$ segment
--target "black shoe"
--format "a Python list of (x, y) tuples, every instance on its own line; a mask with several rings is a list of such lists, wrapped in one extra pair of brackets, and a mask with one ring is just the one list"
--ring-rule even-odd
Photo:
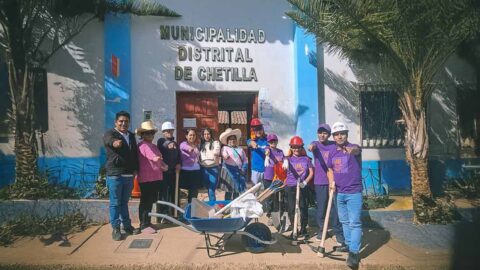
[(353, 269), (357, 269), (359, 265), (360, 259), (359, 255), (360, 254), (356, 253), (349, 252), (348, 258), (347, 258), (346, 262), (347, 266)]
[(125, 228), (124, 229), (126, 234), (131, 235), (136, 235), (140, 233), (141, 231), (138, 227), (137, 229), (132, 226), (129, 227)]
[(115, 241), (120, 241), (122, 237), (122, 235), (120, 229), (121, 228), (114, 228), (112, 232), (112, 239)]
[(347, 245), (343, 243), (341, 245), (335, 246), (333, 247), (334, 251), (339, 252), (348, 253), (349, 251), (349, 249)]

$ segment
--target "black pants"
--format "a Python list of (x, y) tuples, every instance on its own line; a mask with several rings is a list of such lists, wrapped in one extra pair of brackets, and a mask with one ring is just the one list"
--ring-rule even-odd
[(174, 168), (173, 170), (169, 169), (169, 170), (163, 173), (163, 177), (165, 184), (165, 191), (162, 197), (162, 194), (160, 194), (160, 199), (168, 202), (175, 203), (175, 188), (176, 174)]
[[(285, 192), (287, 199), (288, 211), (288, 215), (292, 225), (293, 227), (294, 221), (295, 212), (296, 198), (296, 186), (286, 186), (285, 188)], [(305, 230), (308, 223), (308, 206), (306, 200), (306, 191), (307, 193), (306, 187), (302, 189), (300, 189), (300, 197), (299, 201), (300, 213), (300, 218), (301, 226), (302, 230)]]
[[(319, 230), (318, 231), (318, 235), (321, 236), (323, 232), (323, 229), (328, 202), (329, 196), (329, 185), (315, 185), (315, 191), (317, 204), (317, 208), (316, 219)], [(332, 200), (332, 206), (331, 208), (329, 225), (333, 228), (333, 231), (337, 239), (337, 242), (342, 243), (344, 242), (344, 236), (343, 232), (342, 225), (339, 220), (337, 209), (336, 197), (335, 194)]]
[(140, 228), (142, 229), (147, 227), (151, 225), (151, 217), (147, 214), (152, 211), (153, 202), (154, 203), (157, 201), (159, 192), (161, 193), (165, 186), (164, 181), (151, 181), (153, 182), (139, 183), (141, 194), (139, 206), (139, 214)]

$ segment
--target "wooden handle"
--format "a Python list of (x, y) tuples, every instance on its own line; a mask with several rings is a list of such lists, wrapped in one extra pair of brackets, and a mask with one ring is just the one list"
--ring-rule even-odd
[[(179, 177), (179, 173), (180, 172), (176, 171), (175, 188), (175, 205), (179, 206)], [(174, 217), (177, 218), (178, 218), (178, 213), (177, 209), (174, 209)]]
[(321, 240), (320, 247), (324, 247), (324, 245), (328, 228), (330, 212), (331, 210), (332, 202), (334, 194), (334, 190), (333, 189), (329, 189), (329, 197), (327, 207), (324, 224), (323, 227), (322, 237)]

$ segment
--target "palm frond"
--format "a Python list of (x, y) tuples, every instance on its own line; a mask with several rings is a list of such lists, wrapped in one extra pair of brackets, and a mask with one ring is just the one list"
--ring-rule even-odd
[(172, 10), (169, 9), (157, 1), (151, 0), (137, 0), (119, 1), (115, 1), (111, 0), (106, 2), (106, 10), (112, 12), (125, 13), (129, 13), (134, 14), (140, 16), (157, 16), (176, 17), (180, 17), (181, 15)]
[(328, 51), (337, 53), (353, 61), (374, 63), (391, 70), (396, 74), (399, 81), (409, 85), (418, 84), (422, 87), (408, 87), (404, 89), (415, 89), (422, 92), (415, 94), (421, 102), (425, 102), (433, 89), (433, 79), (447, 59), (463, 41), (474, 37), (480, 32), (480, 1), (472, 0), (458, 0), (454, 1), (444, 0), (384, 0), (380, 1), (364, 0), (288, 0), (294, 9), (286, 14), (299, 25), (316, 36), (318, 41), (323, 42)]

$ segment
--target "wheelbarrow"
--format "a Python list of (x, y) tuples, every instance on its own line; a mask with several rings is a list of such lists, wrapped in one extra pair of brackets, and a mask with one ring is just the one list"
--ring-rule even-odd
[[(251, 222), (253, 219), (248, 218), (244, 220), (242, 217), (234, 218), (199, 218), (191, 217), (191, 203), (184, 210), (173, 203), (163, 201), (157, 201), (157, 203), (171, 207), (183, 214), (183, 218), (190, 224), (185, 223), (165, 214), (155, 213), (149, 213), (149, 216), (159, 217), (169, 221), (193, 232), (204, 235), (205, 243), (207, 251), (207, 255), (211, 258), (220, 257), (225, 251), (226, 242), (236, 234), (241, 235), (242, 242), (245, 249), (252, 253), (260, 253), (264, 251), (268, 245), (276, 244), (277, 240), (272, 237), (270, 229), (265, 224), (258, 222)], [(219, 205), (227, 205), (229, 201), (210, 201), (206, 203), (212, 206)]]

